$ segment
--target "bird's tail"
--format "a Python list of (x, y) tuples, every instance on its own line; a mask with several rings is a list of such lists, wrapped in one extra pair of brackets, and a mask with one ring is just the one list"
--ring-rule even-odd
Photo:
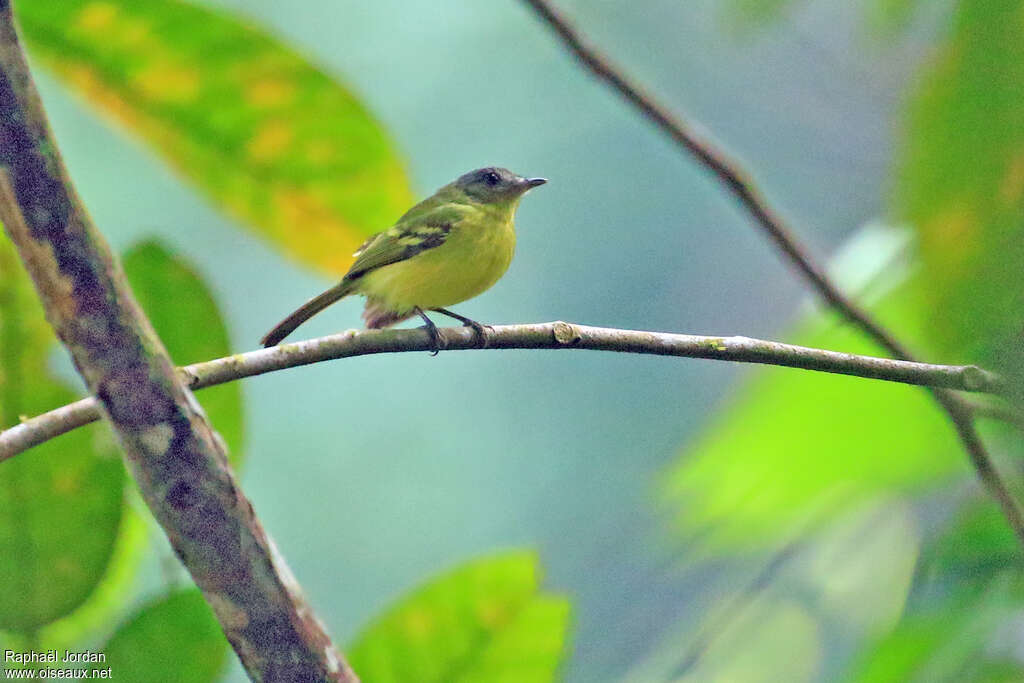
[(298, 327), (310, 318), (332, 304), (351, 293), (355, 284), (349, 280), (342, 280), (339, 284), (311, 299), (279, 323), (262, 338), (261, 343), (265, 348), (278, 344)]

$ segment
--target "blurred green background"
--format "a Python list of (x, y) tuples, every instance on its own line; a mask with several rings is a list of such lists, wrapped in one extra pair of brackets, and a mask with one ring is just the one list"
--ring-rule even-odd
[[(534, 548), (495, 556), (519, 580), (494, 583), (509, 595), (531, 596), (543, 567), (537, 631), (552, 634), (542, 649), (556, 663), (569, 603), (569, 644), (558, 673), (568, 681), (1011, 680), (1019, 673), (1019, 588), (1004, 570), (1019, 566), (1019, 551), (978, 488), (949, 427), (923, 392), (853, 379), (696, 361), (586, 353), (475, 352), (366, 357), (271, 374), (201, 398), (240, 461), (245, 489), (316, 610), (340, 644), (362, 636), (353, 659), (364, 673), (383, 661), (429, 661), (437, 651), (413, 653), (379, 615), (430, 577), (499, 550)], [(203, 4), (229, 20), (258, 25), (343, 85), (358, 103), (343, 148), (354, 157), (317, 182), (354, 224), (316, 223), (260, 203), (266, 187), (302, 181), (305, 167), (277, 167), (204, 128), (259, 126), (227, 103), (216, 120), (175, 100), (174, 89), (191, 87), (173, 50), (181, 49), (214, 74), (231, 74), (229, 28), (193, 26), (154, 0), (138, 4), (138, 16), (163, 16), (161, 95), (113, 87), (146, 80), (114, 60), (148, 44), (132, 39), (131, 3), (20, 4), (40, 88), (66, 162), (91, 214), (114, 248), (139, 262), (133, 284), (179, 363), (253, 349), (271, 324), (332, 281), (322, 269), (359, 234), (382, 229), (410, 202), (472, 168), (494, 163), (551, 180), (519, 209), (517, 259), (497, 287), (457, 310), (487, 323), (563, 320), (619, 327), (762, 337), (875, 354), (878, 350), (811, 304), (807, 289), (710, 175), (577, 66), (521, 2), (220, 0)], [(981, 361), (1011, 374), (1018, 366), (1017, 337), (1021, 224), (1021, 60), (1024, 8), (1017, 2), (718, 2), (562, 0), (561, 6), (600, 47), (668, 105), (695, 118), (745, 164), (815, 252), (835, 257), (835, 274), (930, 361)], [(115, 561), (127, 567), (91, 620), (9, 642), (100, 643), (139, 606), (186, 582), (164, 541), (132, 506), (126, 511)], [(310, 337), (358, 326), (360, 301), (346, 300), (301, 328)], [(519, 672), (496, 665), (465, 680), (549, 680), (551, 667)], [(986, 424), (996, 455), (1019, 453), (1017, 438)], [(366, 680), (449, 680), (415, 670), (365, 675)], [(268, 152), (299, 149), (298, 142), (262, 127)], [(185, 314), (173, 306), (209, 296), (214, 312)], [(304, 105), (337, 112), (348, 100), (311, 97)], [(110, 126), (79, 94), (132, 124)], [(215, 663), (180, 680), (215, 680), (221, 668)], [(509, 638), (509, 662), (537, 649)], [(62, 354), (52, 354), (59, 376), (77, 381)], [(1003, 187), (1004, 204), (969, 203)], [(226, 681), (246, 679), (231, 655)], [(204, 187), (199, 194), (160, 155)], [(207, 325), (219, 306), (224, 333)], [(959, 200), (950, 219), (939, 199)]]

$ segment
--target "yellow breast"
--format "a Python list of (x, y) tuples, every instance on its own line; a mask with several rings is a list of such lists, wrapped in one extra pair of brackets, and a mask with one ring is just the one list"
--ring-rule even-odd
[(453, 306), (481, 294), (495, 284), (508, 269), (515, 250), (515, 235), (511, 212), (505, 217), (497, 217), (489, 212), (482, 211), (478, 214), (465, 218), (454, 225), (448, 237), (442, 245), (422, 252), (408, 260), (382, 267), (362, 277), (357, 291), (380, 302), (388, 309), (398, 313), (410, 311), (416, 306), (425, 309)]

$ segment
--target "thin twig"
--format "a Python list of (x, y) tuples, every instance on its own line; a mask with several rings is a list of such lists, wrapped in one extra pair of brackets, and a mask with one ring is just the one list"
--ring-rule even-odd
[[(1005, 389), (1001, 377), (975, 366), (944, 366), (857, 355), (736, 336), (718, 337), (614, 329), (557, 322), (493, 327), (487, 334), (487, 349), (575, 349), (620, 352), (776, 365), (916, 385), (940, 386), (964, 391), (998, 393)], [(245, 353), (191, 365), (180, 369), (191, 389), (199, 389), (252, 376), (328, 360), (373, 354), (430, 350), (433, 345), (425, 331), (413, 330), (354, 331)], [(0, 433), (0, 461), (54, 437), (100, 418), (98, 405), (94, 398), (86, 398), (33, 418)], [(442, 342), (447, 350), (466, 350), (478, 348), (478, 340), (468, 328), (441, 328)]]
[[(915, 360), (910, 351), (865, 310), (846, 296), (799, 241), (785, 221), (768, 203), (751, 178), (738, 163), (699, 132), (697, 125), (671, 113), (651, 96), (645, 93), (595, 48), (588, 43), (548, 0), (523, 0), (559, 37), (565, 46), (585, 68), (608, 84), (647, 118), (712, 172), (749, 213), (759, 227), (828, 304), (872, 338), (896, 358), (909, 361)], [(950, 418), (961, 442), (984, 485), (997, 501), (1020, 542), (1024, 547), (1024, 514), (1000, 477), (974, 425), (971, 410), (958, 396), (942, 389), (930, 389), (933, 396)]]
[(1024, 431), (1024, 411), (1014, 405), (1005, 403), (998, 403), (991, 400), (965, 400), (975, 418), (988, 419), (1002, 422), (1015, 427), (1019, 430)]

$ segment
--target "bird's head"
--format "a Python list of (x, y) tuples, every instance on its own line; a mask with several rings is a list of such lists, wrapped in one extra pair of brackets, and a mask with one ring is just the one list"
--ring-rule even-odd
[(454, 187), (463, 192), (474, 201), (489, 204), (500, 204), (517, 200), (528, 191), (547, 182), (545, 178), (525, 178), (501, 167), (485, 167), (466, 173), (455, 181)]

